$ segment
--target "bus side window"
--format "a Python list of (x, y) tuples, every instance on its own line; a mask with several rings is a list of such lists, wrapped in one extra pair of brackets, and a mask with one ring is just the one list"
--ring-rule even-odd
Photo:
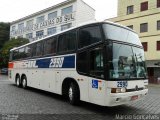
[(100, 42), (102, 40), (101, 37), (100, 27), (98, 26), (90, 26), (92, 27), (88, 27), (80, 29), (79, 34), (79, 41), (78, 48), (82, 48), (93, 44), (96, 43)]
[(103, 78), (104, 78), (104, 70), (103, 55), (102, 49), (103, 48), (100, 47), (96, 48), (90, 51), (90, 60), (89, 58), (90, 63), (89, 74), (92, 76)]
[(63, 34), (59, 36), (58, 41), (58, 51), (59, 53), (63, 52), (67, 52), (70, 51), (75, 50), (75, 45), (76, 41), (75, 43), (76, 39), (76, 30), (74, 30)]
[(32, 51), (31, 46), (32, 45), (27, 45), (29, 46), (26, 46), (25, 52), (26, 58), (31, 57), (31, 51), (32, 53), (31, 49)]
[(13, 52), (14, 51), (10, 52), (9, 57), (9, 61), (12, 61), (13, 59)]
[(42, 54), (42, 42), (37, 42), (36, 47), (36, 56), (41, 56)]
[(52, 54), (56, 53), (56, 45), (57, 41), (56, 37), (51, 37), (53, 38), (50, 38), (45, 41), (44, 42), (44, 55)]
[(32, 44), (32, 57), (35, 57), (36, 55), (36, 43)]
[(19, 50), (14, 50), (13, 53), (13, 60), (16, 60), (20, 58), (18, 58), (19, 54), (18, 56), (19, 53)]
[(83, 74), (87, 74), (88, 72), (88, 66), (87, 68), (88, 64), (87, 55), (87, 51), (83, 51), (85, 52), (77, 53), (77, 71)]
[(25, 47), (19, 49), (19, 53), (18, 58), (20, 59), (24, 59), (25, 57)]

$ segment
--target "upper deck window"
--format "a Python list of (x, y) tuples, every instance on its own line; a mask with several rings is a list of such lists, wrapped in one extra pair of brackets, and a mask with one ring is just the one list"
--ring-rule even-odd
[(101, 41), (102, 40), (101, 36), (100, 27), (98, 26), (90, 26), (92, 27), (88, 27), (80, 29), (79, 34), (79, 43), (78, 47), (81, 48), (86, 47), (84, 46), (89, 46), (90, 45)]
[(108, 24), (104, 24), (103, 26), (105, 37), (106, 35), (106, 39), (114, 40), (124, 42), (131, 43), (137, 45), (142, 46), (138, 36), (137, 34), (131, 31), (126, 28), (121, 27), (119, 26)]

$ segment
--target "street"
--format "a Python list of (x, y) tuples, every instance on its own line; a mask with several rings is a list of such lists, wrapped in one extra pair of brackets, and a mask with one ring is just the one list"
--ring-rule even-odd
[[(51, 118), (54, 119), (68, 119), (66, 120), (74, 119), (78, 120), (93, 119), (97, 120), (102, 119), (116, 119), (116, 115), (120, 115), (147, 114), (157, 115), (158, 113), (160, 116), (160, 87), (158, 86), (149, 86), (149, 93), (146, 99), (145, 100), (130, 104), (118, 106), (116, 107), (103, 107), (84, 102), (81, 102), (79, 106), (73, 106), (71, 105), (65, 100), (60, 96), (55, 94), (31, 88), (25, 89), (19, 88), (14, 85), (14, 84), (7, 80), (7, 76), (0, 75), (0, 115), (1, 113), (0, 119), (10, 118), (26, 120), (33, 120), (37, 119), (38, 120), (41, 118), (42, 120)], [(10, 115), (15, 115), (13, 116), (8, 116)]]

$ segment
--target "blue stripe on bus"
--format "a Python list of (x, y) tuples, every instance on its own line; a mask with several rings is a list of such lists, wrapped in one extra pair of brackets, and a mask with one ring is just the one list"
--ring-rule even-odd
[[(49, 58), (36, 60), (36, 66), (38, 66), (38, 68), (75, 68), (75, 57), (73, 54), (72, 56), (68, 56), (58, 57)], [(52, 59), (54, 59), (54, 62), (52, 63)], [(62, 66), (59, 64), (62, 63)], [(56, 67), (53, 65), (56, 64)], [(50, 66), (52, 65), (53, 67)]]

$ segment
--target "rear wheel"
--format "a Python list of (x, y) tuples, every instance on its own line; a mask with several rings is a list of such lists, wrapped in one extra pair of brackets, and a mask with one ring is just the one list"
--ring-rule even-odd
[(19, 87), (21, 86), (20, 77), (18, 74), (16, 77), (16, 86)]
[(23, 76), (22, 79), (22, 86), (25, 90), (27, 87), (27, 80), (26, 76)]
[(68, 92), (68, 95), (69, 101), (72, 105), (76, 105), (79, 104), (80, 98), (80, 94), (78, 86), (76, 83), (72, 82), (70, 85)]

